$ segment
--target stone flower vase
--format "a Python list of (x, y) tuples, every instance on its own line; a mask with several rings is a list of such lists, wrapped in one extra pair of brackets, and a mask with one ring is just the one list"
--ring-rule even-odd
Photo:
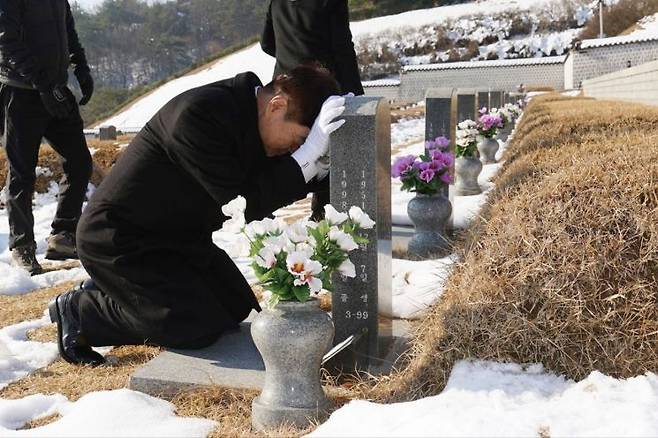
[(449, 254), (451, 245), (446, 236), (446, 225), (452, 213), (452, 206), (448, 198), (440, 194), (432, 195), (417, 194), (408, 204), (407, 209), (408, 214), (415, 227), (415, 232), (408, 245), (408, 251), (409, 255), (420, 258), (428, 258), (438, 256), (443, 256)]
[(321, 309), (319, 300), (311, 299), (304, 303), (293, 301), (280, 301), (274, 309), (265, 309), (257, 315), (251, 326), (252, 337), (263, 359), (266, 368), (264, 388), (259, 396), (252, 402), (252, 425), (256, 431), (263, 431), (287, 424), (302, 428), (307, 427), (312, 420), (322, 421), (327, 417), (332, 404), (327, 398), (321, 386), (320, 377), (321, 360), (334, 336), (334, 327), (331, 317)]
[(458, 157), (455, 162), (455, 195), (460, 196), (468, 196), (481, 194), (482, 192), (478, 182), (478, 177), (483, 168), (482, 162), (477, 157)]
[(485, 138), (478, 144), (478, 150), (480, 153), (481, 159), (484, 164), (489, 164), (496, 163), (496, 153), (499, 149), (499, 145), (498, 141), (494, 138)]

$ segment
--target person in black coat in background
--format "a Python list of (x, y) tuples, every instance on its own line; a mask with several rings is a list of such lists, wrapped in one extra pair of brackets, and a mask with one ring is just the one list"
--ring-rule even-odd
[(185, 92), (167, 103), (147, 124), (131, 143), (92, 197), (82, 216), (77, 233), (78, 250), (81, 262), (93, 280), (60, 296), (49, 305), (51, 319), (57, 323), (60, 355), (69, 362), (96, 365), (105, 361), (90, 346), (148, 344), (179, 348), (200, 348), (211, 344), (226, 330), (237, 328), (253, 309), (260, 310), (252, 290), (237, 267), (224, 251), (213, 245), (211, 235), (226, 220), (220, 207), (240, 195), (247, 199), (246, 220), (260, 219), (308, 194), (309, 184), (318, 172), (316, 161), (327, 149), (330, 134), (345, 121), (331, 121), (344, 112), (344, 97), (337, 97), (339, 86), (326, 69), (311, 64), (298, 67), (264, 87), (255, 74), (250, 72)]
[(46, 253), (48, 259), (76, 258), (75, 233), (92, 170), (92, 161), (83, 132), (83, 124), (75, 97), (68, 87), (68, 68), (72, 65), (83, 95), (79, 105), (85, 105), (92, 97), (94, 85), (83, 47), (79, 41), (69, 3), (65, 0), (34, 1), (18, 0), (0, 0), (0, 133), (7, 157), (9, 170), (6, 192), (6, 201), (9, 223), (9, 244), (13, 263), (34, 275), (42, 273), (42, 269), (35, 256), (36, 244), (34, 240), (32, 202), (40, 144), (44, 137), (62, 158), (64, 176), (59, 186), (58, 204)]
[[(261, 46), (264, 52), (276, 58), (274, 77), (287, 72), (298, 64), (311, 61), (318, 61), (334, 73), (343, 93), (351, 92), (355, 95), (363, 95), (364, 91), (360, 79), (357, 61), (349, 25), (348, 0), (270, 0), (268, 7), (265, 24), (261, 39)], [(329, 202), (329, 178), (324, 178), (314, 194), (312, 204), (312, 217), (317, 220), (322, 218), (324, 205)]]

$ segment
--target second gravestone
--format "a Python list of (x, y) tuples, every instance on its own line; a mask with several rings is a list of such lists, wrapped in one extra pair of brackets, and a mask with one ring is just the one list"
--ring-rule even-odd
[(480, 90), (482, 91), (478, 91), (478, 110), (479, 110), (485, 107), (488, 109), (490, 106), (490, 94), (488, 90)]
[[(458, 120), (458, 103), (457, 90), (450, 88), (436, 88), (430, 89), (426, 92), (426, 140), (433, 140), (438, 137), (443, 136), (450, 139), (450, 152), (454, 153), (454, 141), (456, 138), (456, 133)], [(449, 197), (449, 188), (446, 186), (445, 196)], [(454, 177), (454, 168), (450, 170)]]
[(330, 364), (338, 368), (367, 370), (378, 356), (378, 304), (381, 296), (387, 294), (383, 301), (389, 303), (392, 292), (391, 261), (391, 144), (390, 109), (386, 100), (374, 97), (356, 97), (347, 99), (345, 111), (341, 118), (346, 120), (345, 125), (331, 136), (331, 203), (338, 211), (346, 211), (352, 206), (360, 206), (377, 224), (367, 235), (369, 242), (350, 257), (356, 268), (356, 279), (337, 276), (334, 280), (334, 290), (332, 294), (332, 315), (335, 327), (335, 344), (351, 341), (351, 345), (331, 360)]
[(476, 90), (472, 89), (458, 89), (457, 93), (458, 107), (458, 116), (457, 123), (467, 120), (476, 120), (478, 109), (478, 96)]

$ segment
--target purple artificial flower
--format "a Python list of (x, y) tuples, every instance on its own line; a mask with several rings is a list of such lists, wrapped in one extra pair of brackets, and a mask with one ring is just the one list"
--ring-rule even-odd
[(413, 168), (416, 157), (412, 155), (404, 156), (397, 158), (392, 167), (391, 175), (395, 178), (398, 178), (402, 176)]
[(432, 151), (430, 155), (433, 161), (438, 161), (442, 167), (449, 167), (453, 165), (454, 161), (453, 154), (448, 152)]
[(448, 184), (452, 184), (453, 180), (453, 179), (452, 175), (448, 172), (444, 172), (440, 177), (440, 179), (443, 183)]
[(425, 170), (423, 170), (420, 174), (420, 179), (428, 183), (430, 183), (434, 177), (435, 176), (435, 172), (433, 169), (429, 168)]
[(503, 124), (502, 123), (502, 118), (497, 115), (492, 115), (486, 114), (481, 116), (479, 120), (481, 126), (484, 131), (488, 131), (495, 127), (502, 128)]
[(435, 139), (435, 145), (440, 149), (445, 150), (450, 144), (450, 140), (444, 136), (440, 136)]

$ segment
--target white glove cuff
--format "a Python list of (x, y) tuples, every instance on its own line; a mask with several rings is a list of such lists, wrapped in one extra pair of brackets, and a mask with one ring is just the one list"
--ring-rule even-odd
[(311, 157), (306, 154), (304, 148), (300, 148), (291, 155), (293, 159), (297, 162), (301, 169), (305, 179), (306, 184), (317, 175), (318, 171), (317, 166), (315, 163), (316, 159), (311, 159)]

